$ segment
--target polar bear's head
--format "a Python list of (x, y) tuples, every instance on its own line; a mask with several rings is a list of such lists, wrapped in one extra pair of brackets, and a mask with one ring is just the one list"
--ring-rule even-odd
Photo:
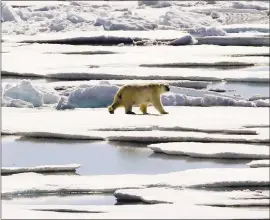
[(160, 86), (160, 94), (170, 91), (170, 87), (169, 84), (165, 83), (161, 83)]

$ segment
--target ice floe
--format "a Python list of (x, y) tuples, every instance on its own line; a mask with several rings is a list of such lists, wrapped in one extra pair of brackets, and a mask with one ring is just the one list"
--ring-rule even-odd
[(171, 30), (157, 30), (153, 31), (117, 31), (113, 32), (95, 31), (84, 32), (82, 31), (62, 33), (57, 33), (43, 34), (31, 36), (10, 36), (8, 35), (3, 38), (4, 42), (32, 43), (62, 44), (81, 45), (117, 45), (121, 43), (131, 45), (135, 42), (145, 40), (149, 40), (164, 41), (168, 43), (173, 42), (173, 45), (186, 45), (195, 43), (195, 40), (188, 33)]
[[(151, 115), (156, 112), (151, 106), (149, 110), (150, 115), (126, 115), (119, 109), (113, 116), (109, 114), (107, 109), (83, 109), (63, 111), (44, 109), (2, 108), (2, 131), (8, 133), (18, 134), (22, 136), (63, 138), (70, 139), (96, 139), (100, 140), (104, 139), (122, 141), (144, 142), (148, 143), (188, 141), (213, 142), (228, 142), (269, 143), (269, 125), (265, 122), (269, 121), (268, 109), (264, 108), (245, 108), (233, 107), (235, 108), (221, 107), (201, 108), (198, 116), (198, 108), (194, 107), (168, 107), (167, 105), (166, 110), (170, 113), (167, 115)], [(253, 127), (244, 129), (248, 125)], [(146, 134), (145, 128), (150, 130)], [(115, 130), (109, 130), (109, 128), (115, 128)], [(102, 120), (95, 120), (98, 118), (102, 118)], [(268, 126), (260, 128), (261, 125)], [(125, 127), (130, 128), (125, 131)], [(141, 116), (143, 120), (139, 120)]]
[(252, 168), (265, 167), (270, 167), (270, 163), (269, 159), (267, 160), (256, 160), (252, 161), (249, 163), (247, 165)]
[(270, 157), (269, 150), (269, 146), (261, 146), (242, 144), (237, 144), (215, 143), (204, 143), (181, 142), (177, 143), (170, 143), (154, 144), (147, 146), (151, 149), (156, 153), (164, 153), (170, 155), (186, 155), (191, 157), (206, 158), (215, 158), (244, 159), (269, 159)]
[(25, 196), (33, 194), (41, 194), (77, 193), (113, 193), (118, 189), (141, 188), (158, 187), (163, 186), (171, 188), (198, 188), (221, 189), (225, 187), (263, 187), (269, 185), (269, 168), (263, 168), (252, 169), (246, 168), (212, 168), (208, 169), (195, 169), (165, 174), (151, 175), (137, 175), (133, 174), (119, 175), (80, 176), (55, 175), (45, 176), (41, 174), (29, 173), (11, 175), (2, 177), (2, 197), (16, 196)]
[(3, 175), (7, 175), (19, 173), (32, 172), (42, 173), (53, 172), (73, 172), (82, 165), (78, 164), (67, 164), (65, 165), (44, 165), (32, 167), (2, 167), (1, 170), (1, 174)]
[(179, 204), (189, 204), (219, 206), (269, 206), (269, 196), (268, 191), (251, 191), (247, 190), (243, 191), (238, 190), (221, 192), (215, 191), (194, 190), (186, 189), (187, 190), (177, 189), (164, 188), (159, 188), (132, 189), (123, 189), (117, 190), (114, 194), (118, 201), (137, 201), (143, 202), (149, 204), (168, 203)]
[(269, 46), (270, 44), (270, 38), (267, 36), (256, 36), (258, 37), (250, 36), (209, 36), (205, 37), (200, 37), (196, 38), (198, 44), (206, 44), (217, 45), (226, 46), (230, 45), (237, 46)]

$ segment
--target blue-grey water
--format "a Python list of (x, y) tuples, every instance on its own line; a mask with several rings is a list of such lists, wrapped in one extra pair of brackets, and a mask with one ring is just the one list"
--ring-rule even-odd
[[(114, 174), (158, 174), (197, 168), (247, 167), (246, 163), (251, 160), (232, 160), (196, 159), (188, 157), (174, 156), (170, 156), (159, 154), (154, 154), (150, 149), (146, 149), (144, 143), (143, 145), (128, 143), (107, 142), (101, 141), (97, 142), (85, 141), (55, 140), (57, 139), (25, 139), (15, 136), (2, 136), (2, 166), (30, 166), (77, 163), (82, 165), (76, 172), (77, 175), (91, 175)], [(6, 203), (13, 204), (32, 204), (39, 205), (43, 204), (60, 205), (114, 205), (117, 201), (113, 195), (92, 195), (70, 195), (66, 196), (56, 195), (51, 195), (27, 198), (28, 197), (18, 198), (13, 198), (9, 200), (2, 200)]]

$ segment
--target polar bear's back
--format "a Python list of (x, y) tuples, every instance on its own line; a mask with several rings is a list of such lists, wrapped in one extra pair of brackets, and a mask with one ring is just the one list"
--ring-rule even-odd
[(153, 99), (153, 96), (159, 95), (160, 93), (160, 84), (156, 84), (155, 83), (151, 84), (131, 84), (121, 87), (117, 94), (117, 96), (121, 99), (122, 103), (131, 103), (132, 105), (136, 105), (144, 103), (151, 103)]

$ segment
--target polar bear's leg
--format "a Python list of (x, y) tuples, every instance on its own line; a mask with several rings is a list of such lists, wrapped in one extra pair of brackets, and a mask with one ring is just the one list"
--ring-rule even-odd
[(147, 111), (147, 104), (141, 104), (140, 107), (141, 112), (144, 114), (148, 114)]
[(125, 113), (128, 114), (134, 114), (136, 113), (132, 112), (132, 104), (126, 104), (125, 107)]
[(161, 98), (157, 96), (156, 98), (156, 96), (154, 97), (153, 98), (152, 102), (154, 106), (160, 113), (161, 114), (167, 114), (169, 113), (164, 110), (166, 109), (164, 109), (160, 99)]

